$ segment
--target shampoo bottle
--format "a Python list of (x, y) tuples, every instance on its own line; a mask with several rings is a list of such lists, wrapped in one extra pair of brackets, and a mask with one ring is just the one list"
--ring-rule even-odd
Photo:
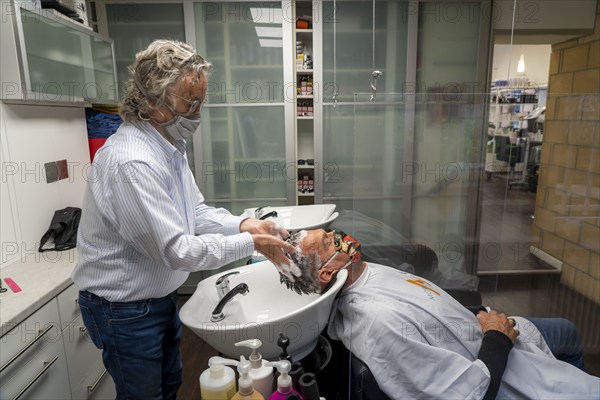
[(293, 389), (292, 384), (292, 380), (289, 374), (291, 367), (290, 361), (285, 360), (274, 362), (267, 362), (267, 366), (271, 366), (276, 368), (280, 375), (277, 379), (277, 389), (269, 398), (269, 400), (285, 400), (290, 394), (294, 393), (299, 395), (299, 393)]
[(217, 357), (211, 357), (208, 363), (210, 367), (202, 373), (199, 378), (201, 397), (204, 400), (221, 400), (230, 399), (236, 394), (235, 377), (235, 371), (226, 365), (238, 365), (239, 361)]
[(246, 347), (252, 349), (252, 353), (249, 357), (249, 361), (251, 366), (250, 377), (253, 381), (254, 389), (266, 398), (270, 396), (273, 391), (273, 367), (266, 365), (268, 361), (264, 360), (258, 350), (262, 346), (262, 342), (258, 339), (251, 339), (235, 343), (235, 346), (242, 347)]
[(237, 368), (239, 373), (238, 387), (238, 391), (232, 398), (232, 400), (242, 400), (246, 399), (251, 400), (264, 400), (264, 396), (254, 389), (253, 381), (250, 377), (250, 373), (251, 367), (250, 362), (241, 355), (240, 361)]

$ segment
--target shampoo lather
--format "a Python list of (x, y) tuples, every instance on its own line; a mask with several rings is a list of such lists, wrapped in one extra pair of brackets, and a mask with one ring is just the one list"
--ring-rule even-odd
[(267, 365), (268, 361), (263, 359), (261, 355), (258, 351), (262, 345), (262, 342), (258, 339), (251, 339), (235, 343), (235, 346), (240, 347), (246, 347), (252, 349), (252, 352), (249, 358), (251, 369), (249, 374), (254, 384), (254, 389), (263, 395), (265, 399), (269, 398), (273, 389), (273, 367)]
[(271, 366), (276, 368), (280, 374), (277, 380), (277, 389), (269, 398), (269, 400), (285, 400), (291, 393), (297, 394), (301, 397), (299, 393), (293, 389), (292, 384), (292, 380), (289, 374), (291, 367), (291, 363), (287, 360), (283, 360), (275, 362), (267, 362), (266, 365)]
[(230, 399), (236, 394), (235, 377), (235, 373), (232, 368), (231, 368), (226, 365), (238, 365), (239, 361), (218, 357), (211, 357), (208, 362), (209, 366), (199, 377), (201, 397), (204, 400), (221, 400)]

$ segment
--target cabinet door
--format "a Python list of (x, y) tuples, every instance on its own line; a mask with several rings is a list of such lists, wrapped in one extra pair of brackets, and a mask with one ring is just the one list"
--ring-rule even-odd
[(92, 386), (88, 385), (87, 388), (89, 394), (88, 399), (91, 400), (107, 400), (116, 398), (116, 389), (113, 381), (111, 377), (105, 369), (98, 375), (98, 378), (93, 381)]
[(94, 371), (94, 365), (102, 365), (101, 358), (101, 351), (95, 347), (90, 338), (80, 316), (79, 315), (63, 332), (63, 338), (68, 364), (70, 381), (74, 384), (81, 381), (85, 377), (91, 373), (96, 379), (99, 374)]
[(45, 346), (51, 343), (62, 342), (60, 335), (60, 324), (56, 300), (54, 298), (24, 321), (17, 325), (2, 337), (0, 341), (0, 380), (3, 382), (16, 375), (21, 368), (30, 361), (32, 357), (40, 351)]
[(63, 337), (68, 364), (70, 381), (72, 385), (72, 393), (73, 399), (99, 399), (115, 397), (114, 383), (103, 365), (101, 350), (97, 349), (92, 342), (82, 321), (81, 315), (73, 321), (73, 322), (68, 328), (63, 331)]
[(117, 103), (117, 98), (112, 41), (85, 28), (68, 21), (51, 11), (34, 12), (21, 3), (17, 23), (19, 32), (22, 57), (22, 67), (27, 90), (26, 99), (45, 101), (73, 101), (81, 99), (97, 103)]
[[(19, 371), (18, 375), (7, 381), (2, 382), (0, 399), (13, 399), (15, 398), (48, 400), (53, 399), (60, 400), (69, 399), (71, 396), (66, 363), (62, 341), (60, 340), (45, 347), (26, 365)], [(20, 393), (21, 397), (17, 397)]]
[(72, 285), (66, 289), (57, 296), (59, 312), (61, 324), (61, 328), (64, 329), (70, 325), (80, 314), (80, 310), (78, 304), (78, 299), (79, 291), (77, 285)]
[(4, 336), (0, 343), (0, 357), (2, 361), (2, 371), (0, 377), (0, 399), (12, 399), (18, 397), (29, 399), (70, 399), (70, 389), (62, 337), (59, 330), (59, 321), (56, 301), (54, 299)]

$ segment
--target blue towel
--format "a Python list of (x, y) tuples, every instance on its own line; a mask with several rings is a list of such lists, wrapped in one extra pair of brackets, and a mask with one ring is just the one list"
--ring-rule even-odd
[(113, 134), (122, 123), (121, 117), (117, 114), (111, 114), (99, 112), (86, 108), (86, 117), (88, 134), (88, 138), (107, 138)]

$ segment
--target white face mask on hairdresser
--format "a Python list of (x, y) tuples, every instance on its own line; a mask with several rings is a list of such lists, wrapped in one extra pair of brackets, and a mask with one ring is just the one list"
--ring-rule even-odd
[(201, 122), (201, 117), (199, 112), (190, 118), (181, 114), (175, 114), (174, 118), (169, 121), (164, 123), (160, 123), (160, 126), (175, 140), (184, 140), (193, 135), (199, 126)]

